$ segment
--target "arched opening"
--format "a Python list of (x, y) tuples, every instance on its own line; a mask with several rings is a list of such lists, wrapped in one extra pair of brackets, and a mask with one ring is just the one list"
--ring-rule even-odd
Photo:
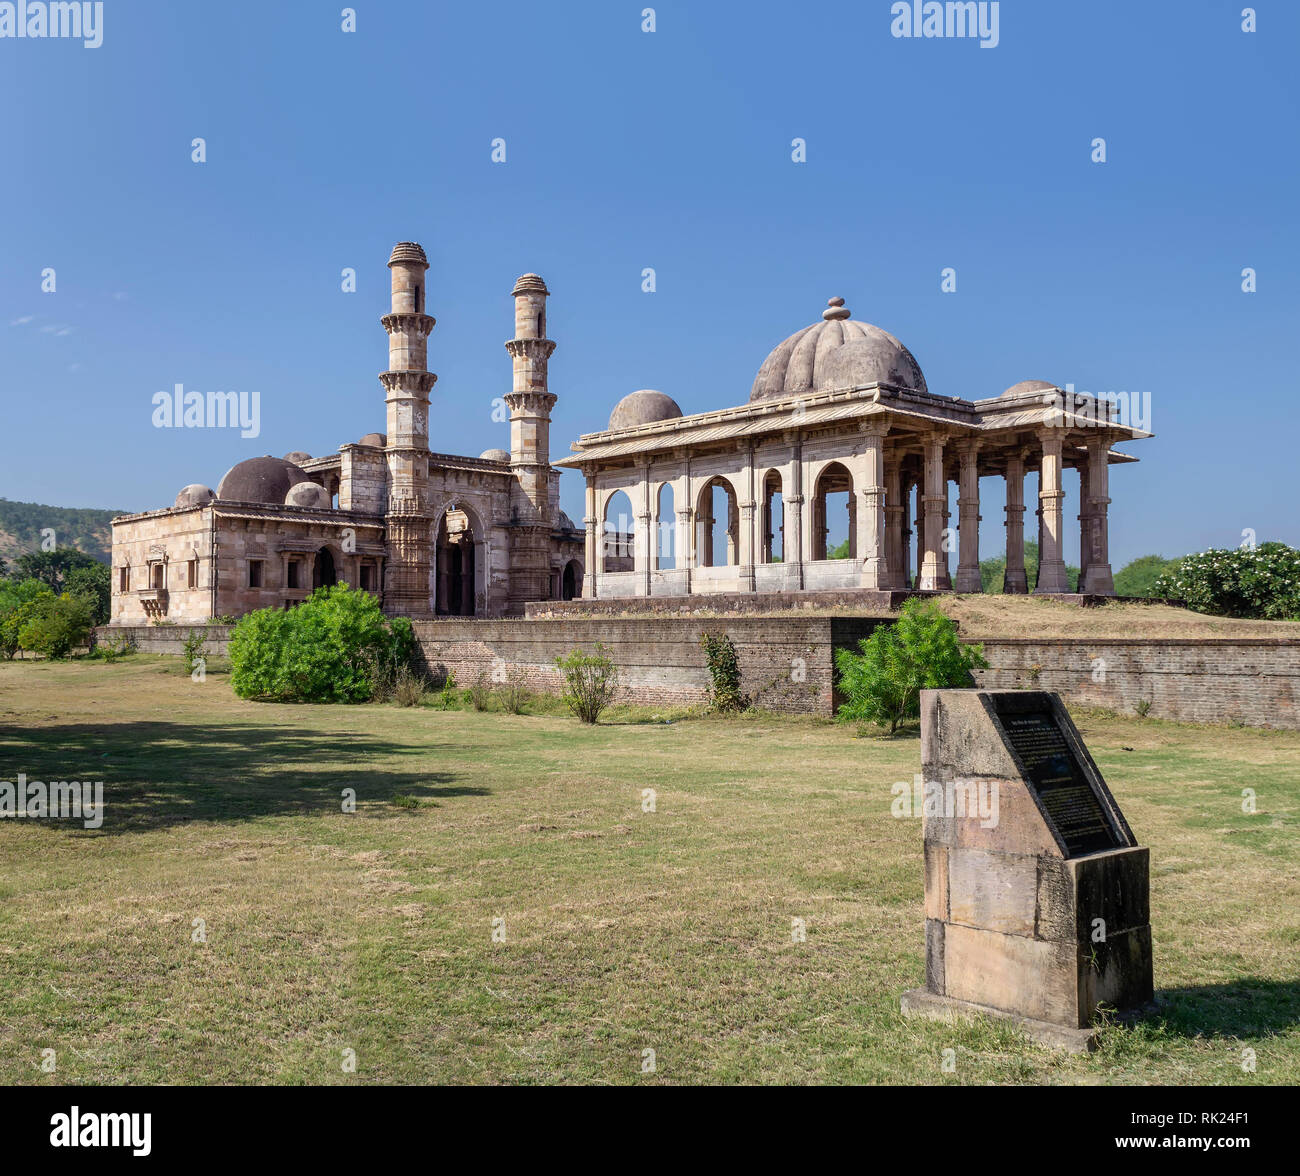
[(782, 478), (778, 471), (772, 470), (766, 474), (763, 481), (762, 540), (760, 563), (779, 563), (784, 561), (785, 539), (785, 529)]
[(323, 547), (318, 551), (314, 562), (313, 579), (313, 589), (334, 586), (337, 582), (336, 568), (333, 556), (328, 547)]
[(677, 564), (676, 551), (675, 493), (671, 483), (666, 482), (659, 488), (656, 499), (655, 536), (652, 548), (652, 567), (657, 570), (674, 570)]
[(566, 601), (576, 599), (579, 594), (582, 576), (582, 569), (577, 559), (568, 561), (563, 569), (561, 580), (561, 599)]
[(476, 616), (476, 536), (472, 521), (466, 512), (453, 504), (447, 508), (439, 522), (435, 549), (436, 571), (435, 596), (435, 614), (445, 616)]
[(697, 509), (697, 562), (700, 567), (735, 566), (738, 562), (739, 516), (735, 494), (729, 482), (720, 477), (714, 477), (701, 489)]
[(833, 462), (823, 469), (817, 480), (813, 502), (812, 537), (812, 559), (818, 560), (855, 558), (856, 554), (856, 541), (852, 477), (841, 463)]
[(601, 571), (608, 573), (634, 571), (634, 539), (635, 521), (630, 498), (624, 491), (618, 490), (611, 495), (606, 504), (602, 530), (603, 537)]

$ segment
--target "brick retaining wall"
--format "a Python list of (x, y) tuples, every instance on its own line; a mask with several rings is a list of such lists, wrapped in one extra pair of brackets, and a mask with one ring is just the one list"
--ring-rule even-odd
[[(559, 679), (553, 658), (604, 642), (623, 673), (626, 700), (647, 704), (704, 702), (708, 697), (709, 679), (699, 636), (705, 630), (727, 632), (737, 647), (744, 691), (761, 707), (779, 712), (833, 714), (832, 649), (869, 635), (878, 618), (791, 614), (777, 617), (581, 617), (526, 620), (439, 620), (414, 623), (423, 659), (433, 674), (451, 673), (465, 686), (481, 673), (519, 665), (532, 689), (558, 691)], [(976, 675), (979, 685), (989, 688), (1028, 688), (1058, 691), (1068, 702), (1134, 713), (1140, 702), (1150, 703), (1149, 715), (1177, 720), (1300, 729), (1300, 639), (1296, 638), (1179, 639), (979, 638), (991, 668)], [(191, 625), (101, 627), (99, 637), (131, 635), (142, 652), (180, 654)], [(203, 627), (211, 652), (225, 653), (229, 625)]]

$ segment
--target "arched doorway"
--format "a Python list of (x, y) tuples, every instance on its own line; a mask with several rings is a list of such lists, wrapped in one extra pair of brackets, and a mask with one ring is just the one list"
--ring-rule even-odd
[(570, 560), (564, 567), (561, 580), (561, 599), (566, 601), (578, 598), (582, 577), (582, 569), (577, 560)]
[(467, 512), (453, 504), (447, 508), (439, 522), (436, 539), (436, 587), (435, 614), (443, 616), (476, 616), (476, 536), (473, 523)]
[(852, 478), (846, 467), (837, 462), (832, 462), (822, 470), (817, 480), (813, 502), (812, 537), (812, 559), (819, 560), (853, 558), (856, 554), (856, 527), (855, 523)]
[(725, 567), (738, 565), (739, 515), (735, 493), (729, 481), (720, 477), (714, 477), (701, 490), (697, 505), (697, 567)]
[(336, 568), (332, 553), (327, 547), (323, 547), (317, 553), (314, 561), (313, 580), (313, 589), (324, 587), (334, 586), (337, 582)]
[(784, 561), (785, 539), (784, 506), (782, 477), (779, 471), (771, 470), (766, 475), (763, 482), (762, 547), (759, 563), (779, 563)]
[(631, 499), (622, 489), (611, 494), (606, 504), (602, 529), (601, 571), (610, 573), (634, 570), (635, 562), (634, 549), (635, 519), (633, 515)]

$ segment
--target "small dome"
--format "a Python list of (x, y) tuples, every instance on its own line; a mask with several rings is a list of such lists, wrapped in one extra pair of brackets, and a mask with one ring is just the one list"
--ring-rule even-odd
[(558, 512), (557, 527), (558, 529), (571, 531), (578, 530), (570, 517), (562, 510)]
[(308, 480), (307, 474), (292, 462), (269, 456), (248, 459), (232, 467), (221, 480), (216, 494), (221, 500), (280, 505), (284, 503), (286, 495), (292, 486)]
[(367, 446), (386, 447), (387, 443), (386, 435), (381, 433), (368, 433), (360, 438), (357, 444)]
[(1056, 390), (1058, 386), (1049, 382), (1040, 380), (1023, 380), (1006, 389), (1000, 396), (1012, 396), (1024, 393), (1040, 392), (1050, 390)]
[(285, 495), (284, 505), (293, 507), (319, 509), (333, 509), (332, 497), (326, 489), (318, 484), (308, 481), (303, 481), (292, 486)]
[(683, 417), (681, 409), (673, 399), (661, 392), (653, 390), (638, 390), (629, 394), (619, 401), (611, 414), (609, 425), (610, 430), (626, 429), (647, 424)]
[(526, 273), (518, 278), (512, 291), (512, 296), (532, 292), (546, 295), (550, 293), (541, 277), (534, 273)]
[(419, 244), (414, 242), (399, 242), (394, 246), (388, 263), (390, 267), (396, 264), (413, 264), (423, 265), (427, 268), (428, 263), (426, 253)]
[(842, 298), (831, 298), (821, 320), (788, 337), (769, 354), (758, 371), (749, 396), (752, 403), (877, 383), (885, 383), (921, 392), (928, 391), (920, 366), (907, 348), (896, 338), (873, 324), (852, 320)]
[(211, 501), (217, 497), (216, 492), (206, 485), (196, 483), (185, 486), (177, 495), (173, 507), (189, 507), (203, 505)]
[(508, 463), (510, 460), (510, 454), (505, 450), (498, 448), (491, 448), (480, 454), (480, 460)]
[(302, 451), (293, 451), (284, 455), (284, 460), (298, 465), (311, 460), (311, 455)]

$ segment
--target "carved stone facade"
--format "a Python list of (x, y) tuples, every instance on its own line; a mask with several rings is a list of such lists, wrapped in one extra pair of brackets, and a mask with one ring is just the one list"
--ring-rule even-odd
[(558, 471), (549, 462), (549, 422), (556, 396), (548, 390), (547, 363), (556, 343), (546, 338), (546, 285), (535, 273), (522, 276), (514, 288), (516, 333), (506, 344), (514, 370), (512, 390), (505, 398), (511, 413), (511, 451), (490, 450), (476, 458), (431, 453), (428, 444), (430, 399), (437, 377), (427, 369), (427, 345), (436, 320), (425, 312), (427, 259), (420, 245), (403, 241), (391, 255), (391, 311), (380, 320), (389, 337), (389, 367), (379, 377), (385, 393), (387, 433), (369, 433), (331, 455), (314, 459), (300, 452), (250, 459), (231, 468), (215, 491), (199, 483), (186, 486), (171, 508), (118, 517), (113, 524), (113, 624), (128, 625), (160, 620), (195, 622), (270, 607), (291, 607), (322, 585), (345, 582), (379, 596), (387, 613), (417, 617), (522, 615), (525, 602), (574, 598), (583, 583), (583, 534), (558, 507)]

